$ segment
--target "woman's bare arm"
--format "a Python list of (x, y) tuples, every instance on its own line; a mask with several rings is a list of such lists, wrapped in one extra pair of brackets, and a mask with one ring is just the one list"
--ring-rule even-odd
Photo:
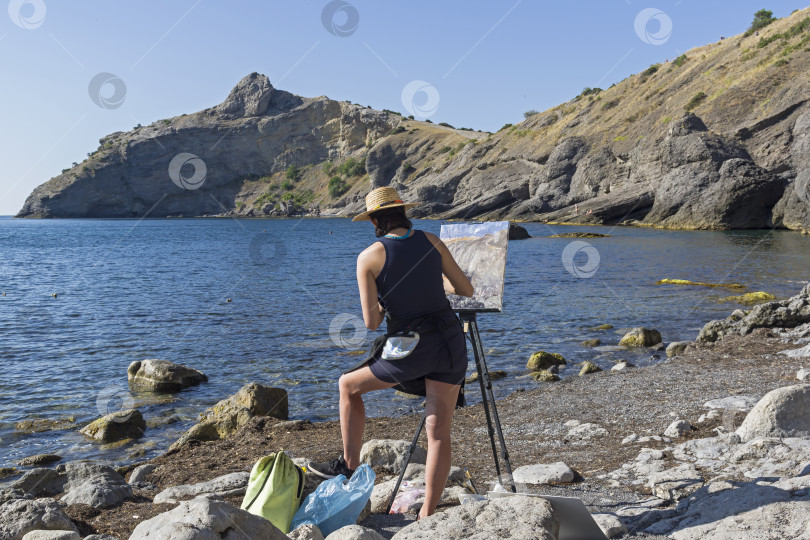
[(474, 293), (474, 289), (469, 279), (460, 268), (447, 247), (438, 237), (431, 233), (425, 233), (431, 242), (441, 255), (442, 259), (442, 271), (445, 291), (450, 294), (454, 294), (468, 297), (472, 297)]
[(357, 261), (357, 277), (364, 322), (367, 328), (371, 330), (376, 330), (384, 319), (384, 311), (378, 300), (378, 292), (376, 284), (375, 268), (378, 272), (384, 262), (385, 252), (381, 244), (374, 244), (359, 254)]

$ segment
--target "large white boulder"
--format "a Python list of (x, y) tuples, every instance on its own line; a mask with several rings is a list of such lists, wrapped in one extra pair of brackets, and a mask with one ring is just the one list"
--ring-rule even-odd
[(26, 533), (38, 530), (53, 530), (77, 532), (75, 525), (62, 510), (60, 505), (53, 499), (43, 498), (38, 500), (20, 499), (14, 499), (0, 505), (0, 537), (4, 540), (21, 540)]
[(201, 495), (217, 495), (223, 497), (233, 495), (241, 495), (245, 494), (249, 479), (251, 473), (245, 472), (237, 472), (224, 475), (211, 480), (195, 484), (175, 486), (167, 488), (156, 495), (153, 501), (155, 504), (166, 503), (173, 503), (194, 498)]
[(518, 483), (536, 485), (540, 484), (563, 483), (573, 482), (575, 476), (574, 471), (562, 461), (550, 464), (538, 464), (523, 466), (516, 469), (513, 473), (513, 480)]
[(757, 437), (810, 437), (810, 385), (801, 384), (776, 389), (766, 394), (748, 414), (736, 432), (745, 443)]
[(541, 540), (557, 540), (559, 532), (559, 521), (549, 502), (539, 497), (511, 496), (461, 505), (438, 513), (410, 524), (393, 536), (392, 540), (433, 540), (441, 538), (463, 538), (469, 540), (489, 540), (495, 538), (513, 538)]
[(191, 501), (184, 502), (174, 509), (142, 522), (135, 528), (129, 540), (214, 540), (218, 539), (237, 540), (288, 540), (288, 537), (269, 521), (244, 511), (222, 501), (203, 498), (198, 498)]
[[(366, 442), (361, 448), (360, 461), (367, 464), (377, 473), (384, 473), (399, 474), (404, 466), (408, 457), (408, 452), (410, 445), (409, 441), (388, 439), (373, 439)], [(427, 456), (427, 452), (422, 448), (417, 446), (410, 461), (412, 463), (421, 464), (425, 464)]]

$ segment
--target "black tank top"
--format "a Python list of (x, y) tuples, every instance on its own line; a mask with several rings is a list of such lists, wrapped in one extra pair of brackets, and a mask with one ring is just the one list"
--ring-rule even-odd
[(392, 318), (399, 320), (404, 319), (411, 319), (439, 311), (449, 305), (444, 290), (441, 267), (441, 255), (422, 230), (414, 230), (412, 235), (406, 238), (398, 239), (382, 237), (379, 241), (384, 245), (386, 256), (384, 265), (376, 280), (379, 301)]

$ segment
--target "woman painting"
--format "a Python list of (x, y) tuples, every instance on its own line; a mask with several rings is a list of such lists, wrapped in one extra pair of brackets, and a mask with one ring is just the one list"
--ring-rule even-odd
[(419, 334), (419, 342), (409, 355), (397, 359), (375, 356), (358, 369), (343, 374), (339, 380), (341, 429), (344, 449), (343, 455), (326, 463), (310, 463), (311, 471), (327, 479), (342, 473), (348, 478), (360, 464), (359, 460), (365, 420), (363, 393), (392, 387), (401, 383), (424, 380), (426, 396), (426, 424), (428, 441), (425, 502), (419, 513), (420, 519), (434, 513), (448, 477), (451, 464), (451, 422), (461, 383), (465, 376), (468, 363), (465, 338), (461, 327), (447, 300), (446, 293), (473, 296), (473, 287), (443, 242), (433, 234), (414, 229), (404, 210), (416, 204), (402, 202), (394, 188), (384, 187), (373, 190), (366, 198), (367, 211), (355, 217), (353, 221), (368, 220), (374, 225), (378, 240), (359, 255), (357, 261), (357, 277), (364, 322), (373, 331), (387, 318), (389, 332), (407, 327)]

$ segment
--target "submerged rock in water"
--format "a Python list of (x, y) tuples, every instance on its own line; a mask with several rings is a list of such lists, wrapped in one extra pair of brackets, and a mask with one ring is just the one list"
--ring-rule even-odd
[[(491, 381), (502, 379), (506, 377), (507, 375), (506, 371), (500, 370), (489, 370), (489, 375)], [(466, 380), (466, 384), (470, 384), (479, 380), (479, 376), (477, 371), (469, 376)]]
[(163, 392), (176, 392), (188, 387), (207, 382), (208, 378), (205, 374), (197, 370), (168, 361), (155, 359), (149, 359), (141, 361), (134, 361), (129, 366), (127, 372), (129, 386), (135, 390)]
[(80, 430), (81, 433), (89, 437), (104, 443), (111, 443), (128, 439), (133, 439), (142, 437), (146, 428), (146, 424), (141, 413), (136, 409), (132, 409), (108, 414), (92, 422)]
[(514, 240), (527, 239), (531, 237), (527, 230), (523, 227), (514, 223), (510, 223), (508, 233), (508, 240)]
[(566, 365), (567, 363), (564, 357), (558, 353), (552, 353), (541, 350), (533, 353), (527, 363), (527, 369), (531, 371), (538, 371), (547, 369), (554, 365)]
[(53, 454), (37, 454), (39, 455), (30, 456), (22, 459), (18, 461), (18, 465), (23, 466), (37, 466), (46, 465), (62, 460), (61, 456)]
[(288, 395), (286, 390), (267, 386), (256, 383), (249, 383), (244, 386), (235, 394), (219, 402), (201, 414), (201, 421), (186, 432), (171, 448), (175, 448), (191, 440), (216, 440), (224, 438), (233, 433), (254, 416), (270, 416), (283, 420), (288, 420)]
[(753, 305), (773, 300), (776, 298), (773, 294), (761, 291), (756, 292), (750, 292), (742, 295), (725, 297), (720, 300), (722, 302), (735, 302), (744, 305)]
[(256, 516), (222, 501), (205, 498), (198, 498), (184, 502), (174, 509), (137, 524), (129, 540), (145, 540), (162, 539), (187, 540), (225, 538), (229, 540), (288, 540), (287, 536), (266, 519)]
[(620, 346), (643, 347), (647, 347), (662, 343), (661, 333), (656, 330), (642, 327), (632, 328), (628, 333), (626, 333), (619, 343)]

